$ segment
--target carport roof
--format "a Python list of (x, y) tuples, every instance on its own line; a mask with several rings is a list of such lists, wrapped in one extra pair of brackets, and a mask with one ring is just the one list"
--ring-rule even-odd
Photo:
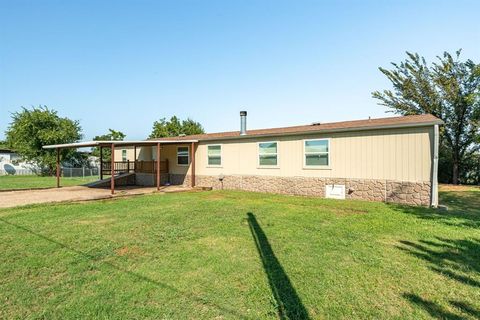
[(107, 146), (111, 146), (112, 144), (116, 146), (154, 146), (158, 143), (164, 144), (173, 143), (187, 143), (198, 142), (198, 140), (184, 140), (180, 141), (176, 140), (169, 140), (155, 141), (141, 140), (119, 141), (101, 140), (103, 141), (89, 141), (70, 143), (64, 144), (46, 145), (42, 147), (45, 149), (68, 148), (81, 148), (86, 147)]

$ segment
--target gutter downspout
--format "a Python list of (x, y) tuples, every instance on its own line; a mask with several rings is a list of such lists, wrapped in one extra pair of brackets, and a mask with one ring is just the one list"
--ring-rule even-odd
[(438, 204), (438, 174), (439, 140), (439, 125), (434, 125), (434, 130), (433, 161), (432, 176), (431, 183), (432, 181), (431, 190), (431, 207), (437, 208)]

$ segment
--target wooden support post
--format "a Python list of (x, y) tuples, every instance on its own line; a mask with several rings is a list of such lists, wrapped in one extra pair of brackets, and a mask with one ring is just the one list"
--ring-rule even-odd
[(195, 187), (195, 143), (193, 142), (192, 141), (190, 150), (191, 152), (191, 186), (192, 188)]
[(115, 185), (114, 176), (114, 170), (115, 172), (114, 163), (115, 165), (114, 158), (114, 154), (115, 148), (114, 150), (114, 145), (112, 142), (111, 147), (111, 193), (113, 196), (114, 192)]
[(100, 180), (103, 180), (103, 148), (104, 147), (100, 146)]
[(157, 191), (160, 190), (160, 176), (161, 178), (160, 171), (160, 143), (157, 143), (157, 152), (156, 159), (157, 161), (156, 166), (157, 190)]
[(137, 155), (137, 153), (136, 144), (134, 147), (134, 172), (136, 172)]
[(60, 155), (59, 148), (56, 148), (56, 185), (58, 189), (60, 186)]

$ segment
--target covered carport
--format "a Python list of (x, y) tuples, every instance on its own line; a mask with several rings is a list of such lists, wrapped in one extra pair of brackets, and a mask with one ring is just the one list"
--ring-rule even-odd
[(184, 145), (190, 145), (189, 151), (190, 149), (191, 183), (191, 187), (195, 187), (195, 147), (198, 140), (181, 140), (183, 141), (173, 140), (151, 141), (140, 140), (138, 141), (89, 141), (64, 144), (48, 145), (43, 146), (44, 149), (56, 149), (56, 185), (58, 189), (61, 185), (61, 169), (60, 165), (61, 161), (61, 150), (67, 148), (73, 148), (100, 147), (100, 168), (101, 176), (103, 176), (103, 150), (108, 147), (111, 151), (110, 167), (110, 184), (111, 194), (115, 194), (115, 174), (118, 173), (119, 163), (126, 164), (128, 170), (130, 170), (129, 162), (115, 162), (115, 147), (134, 147), (134, 154), (133, 172), (137, 171), (136, 160), (136, 148), (148, 146), (151, 147), (156, 147), (156, 161), (151, 160), (156, 176), (156, 186), (157, 190), (160, 190), (161, 163), (160, 159), (161, 151), (161, 145), (173, 144)]

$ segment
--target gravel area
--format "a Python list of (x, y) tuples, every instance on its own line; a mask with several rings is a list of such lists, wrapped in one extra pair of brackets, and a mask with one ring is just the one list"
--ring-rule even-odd
[[(115, 190), (115, 195), (110, 195), (110, 189), (96, 188), (92, 188), (84, 186), (74, 186), (72, 187), (67, 187), (36, 190), (8, 191), (4, 192), (0, 192), (0, 208), (14, 207), (23, 205), (58, 202), (67, 202), (93, 200), (104, 199), (129, 195), (145, 194), (149, 193), (156, 192), (156, 188), (152, 187), (123, 187)], [(180, 186), (164, 186), (160, 192), (169, 192), (184, 191), (188, 189)]]

